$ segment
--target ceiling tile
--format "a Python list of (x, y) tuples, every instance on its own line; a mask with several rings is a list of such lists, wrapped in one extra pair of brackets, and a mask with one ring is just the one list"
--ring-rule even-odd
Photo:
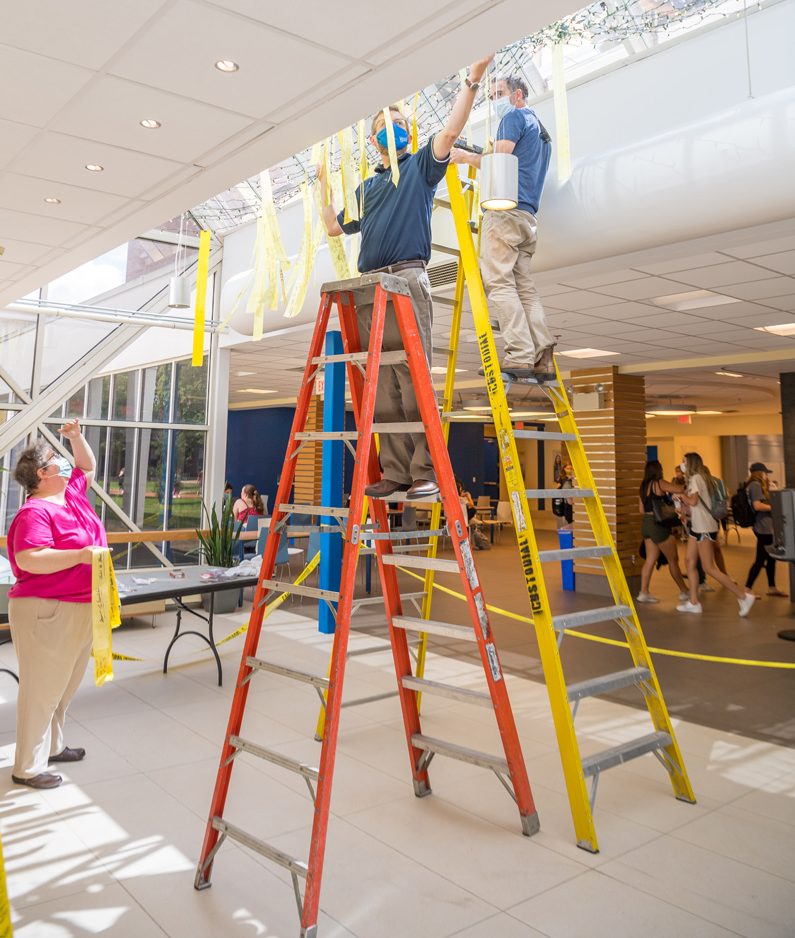
[(0, 152), (0, 168), (4, 168), (39, 132), (39, 128), (3, 120), (0, 120), (0, 138), (2, 145)]
[(726, 263), (679, 272), (676, 276), (681, 282), (702, 288), (711, 288), (752, 282), (775, 277), (775, 273), (748, 262), (736, 260)]
[[(35, 208), (42, 208), (42, 214), (19, 212), (0, 207), (0, 229), (22, 240), (35, 239), (46, 245), (57, 246), (85, 231), (87, 226), (60, 218), (55, 211), (62, 206), (48, 206), (42, 203)], [(53, 212), (47, 212), (51, 207)]]
[(572, 292), (574, 288), (557, 283), (537, 283), (537, 289), (539, 294), (542, 298), (562, 293)]
[[(0, 174), (0, 204), (5, 208), (15, 211), (35, 210), (35, 214), (89, 224), (99, 221), (110, 212), (124, 204), (125, 200), (118, 196), (74, 187), (58, 182), (53, 182), (6, 172)], [(60, 205), (47, 205), (43, 198), (54, 196), (62, 200)], [(11, 229), (11, 233), (23, 238), (23, 233)]]
[(3, 11), (3, 39), (11, 46), (97, 70), (164, 4), (165, 0), (137, 0), (133, 3), (115, 4), (111, 14), (106, 0), (80, 0), (79, 4), (65, 3), (60, 0), (37, 0), (30, 2), (4, 4)]
[[(135, 197), (181, 168), (180, 163), (59, 133), (47, 132), (39, 135), (35, 141), (9, 165), (9, 170), (28, 176), (34, 176), (91, 190)], [(104, 166), (104, 172), (92, 173), (85, 169), (86, 164), (95, 163)]]
[(636, 269), (655, 275), (669, 274), (678, 271), (713, 265), (731, 261), (733, 259), (718, 252), (693, 255), (654, 263), (634, 265)]
[[(101, 76), (59, 113), (51, 125), (51, 129), (97, 141), (110, 142), (117, 146), (181, 162), (192, 162), (251, 124), (246, 117), (150, 87), (111, 76)], [(155, 130), (148, 130), (140, 126), (140, 120), (150, 118), (160, 121), (162, 126)]]
[(774, 277), (769, 279), (741, 284), (735, 284), (721, 288), (717, 292), (743, 299), (756, 300), (771, 296), (787, 295), (795, 291), (795, 278), (783, 277)]
[(681, 283), (668, 279), (656, 277), (647, 277), (641, 280), (593, 288), (596, 292), (613, 297), (631, 300), (638, 300), (681, 292), (685, 289)]
[[(0, 88), (6, 89), (6, 93), (0, 96), (0, 119), (42, 127), (91, 79), (92, 72), (87, 69), (46, 58), (0, 44)], [(8, 93), (8, 89), (20, 89), (20, 93)], [(4, 4), (3, 21), (6, 12)]]
[(732, 247), (724, 249), (725, 253), (738, 258), (753, 258), (765, 255), (772, 254), (795, 249), (795, 233), (770, 240), (754, 242), (745, 246), (737, 247)]
[(16, 280), (21, 276), (29, 271), (29, 266), (21, 263), (16, 263), (7, 259), (5, 254), (0, 257), (0, 279)]
[(648, 315), (657, 315), (661, 308), (638, 302), (624, 302), (622, 303), (613, 303), (593, 309), (593, 315), (601, 319), (618, 320), (624, 320), (633, 317), (638, 317)]
[(574, 311), (593, 308), (612, 304), (612, 298), (597, 293), (593, 293), (586, 291), (576, 291), (563, 294), (557, 294), (545, 304), (551, 308), (568, 311)]
[(784, 274), (791, 275), (795, 274), (795, 249), (755, 258), (754, 262), (760, 266), (773, 271)]
[[(108, 69), (110, 73), (239, 113), (261, 118), (290, 99), (311, 92), (328, 77), (346, 65), (347, 60), (331, 52), (311, 47), (282, 33), (230, 14), (183, 0), (178, 0), (140, 37), (129, 44)], [(214, 62), (227, 58), (240, 64), (239, 72), (223, 73), (214, 68)]]
[(644, 278), (646, 275), (641, 271), (629, 269), (622, 269), (624, 270), (609, 271), (576, 279), (561, 278), (567, 286), (585, 289), (589, 289), (592, 287), (625, 282)]
[(759, 301), (759, 305), (779, 310), (791, 311), (795, 311), (795, 293), (783, 296), (761, 298)]
[(0, 244), (6, 249), (0, 258), (0, 260), (23, 264), (33, 264), (50, 251), (49, 246), (16, 240), (0, 236)]

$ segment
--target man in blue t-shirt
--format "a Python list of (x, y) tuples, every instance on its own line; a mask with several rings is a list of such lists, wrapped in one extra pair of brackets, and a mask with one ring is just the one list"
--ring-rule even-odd
[[(435, 190), (447, 170), (451, 148), (464, 128), (482, 77), (493, 55), (474, 63), (444, 127), (413, 155), (409, 151), (410, 133), (407, 119), (397, 107), (390, 107), (400, 179), (397, 186), (393, 184), (384, 114), (380, 111), (372, 121), (370, 141), (380, 153), (381, 165), (356, 189), (356, 203), (360, 208), (360, 218), (345, 220), (343, 211), (338, 214), (330, 201), (324, 171), (318, 167), (324, 221), (329, 237), (362, 232), (358, 264), (360, 273), (386, 272), (398, 274), (409, 286), (418, 330), (429, 368), (431, 363), (432, 304), (430, 282), (425, 268), (431, 254), (431, 214)], [(384, 434), (381, 439), (380, 458), (383, 479), (365, 488), (367, 496), (385, 498), (399, 490), (407, 490), (407, 498), (428, 498), (439, 492), (425, 434)], [(374, 420), (386, 423), (419, 422), (421, 418), (407, 362), (380, 367)], [(385, 352), (404, 348), (391, 302), (387, 307), (382, 347)], [(357, 316), (363, 348), (369, 341), (373, 304), (357, 304)]]
[[(504, 342), (503, 371), (519, 376), (548, 377), (554, 375), (553, 347), (555, 343), (545, 319), (544, 310), (531, 274), (531, 264), (537, 243), (537, 214), (551, 153), (550, 138), (533, 111), (525, 104), (529, 88), (521, 78), (514, 76), (497, 81), (493, 95), (500, 120), (494, 147), (497, 153), (512, 153), (518, 158), (518, 204), (514, 210), (484, 210), (481, 234), (480, 262), (482, 276), (490, 307), (498, 317)], [(451, 162), (480, 165), (480, 155), (453, 149)]]

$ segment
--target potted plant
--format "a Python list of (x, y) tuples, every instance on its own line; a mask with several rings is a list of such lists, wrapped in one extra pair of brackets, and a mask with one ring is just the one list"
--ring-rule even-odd
[[(201, 506), (208, 520), (208, 527), (205, 531), (195, 530), (199, 542), (199, 553), (201, 562), (213, 567), (227, 569), (236, 565), (238, 558), (238, 547), (240, 526), (233, 517), (231, 500), (223, 499), (220, 519), (215, 506), (208, 512), (205, 505)], [(214, 611), (220, 613), (233, 612), (237, 605), (237, 590), (229, 589), (214, 594)], [(203, 594), (202, 603), (208, 608), (210, 598), (209, 594)]]

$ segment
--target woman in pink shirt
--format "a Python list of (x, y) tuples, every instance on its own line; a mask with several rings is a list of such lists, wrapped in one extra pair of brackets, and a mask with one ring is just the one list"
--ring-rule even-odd
[(66, 710), (83, 678), (92, 647), (92, 547), (107, 546), (105, 530), (85, 495), (97, 468), (94, 456), (83, 435), (78, 420), (69, 421), (58, 431), (71, 442), (75, 468), (43, 440), (21, 453), (14, 470), (14, 479), (25, 488), (28, 496), (9, 528), (7, 542), (8, 558), (17, 581), (9, 592), (9, 623), (18, 660), (20, 681), (17, 708), (16, 753), (12, 781), (35, 788), (55, 788), (62, 782), (61, 776), (47, 771), (49, 764), (82, 761), (86, 750), (65, 747), (63, 731)]

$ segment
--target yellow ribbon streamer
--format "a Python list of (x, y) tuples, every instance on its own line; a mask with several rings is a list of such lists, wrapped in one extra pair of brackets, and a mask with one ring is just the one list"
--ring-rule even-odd
[(359, 219), (359, 212), (356, 197), (356, 181), (357, 173), (354, 167), (352, 130), (350, 126), (337, 133), (337, 137), (340, 147), (340, 162), (341, 182), (344, 210), (343, 220), (345, 224)]
[[(653, 654), (675, 657), (708, 662), (779, 669), (795, 669), (795, 662), (783, 662), (736, 658), (698, 654), (648, 646), (648, 651)], [(577, 638), (617, 647), (629, 648), (628, 643), (576, 630), (565, 629), (564, 634)], [(533, 619), (487, 603), (486, 607), (488, 611), (520, 622), (532, 624)], [(467, 601), (466, 596), (451, 589), (434, 583), (433, 588), (462, 601)], [(413, 578), (424, 582), (425, 578), (414, 573), (407, 568), (397, 567), (400, 571)]]
[(206, 305), (206, 296), (209, 272), (209, 263), (211, 232), (203, 229), (200, 234), (197, 270), (192, 357), (192, 366), (200, 367), (203, 363), (204, 345), (204, 336)]
[(415, 93), (412, 108), (412, 130), (411, 151), (413, 154), (417, 152), (419, 143), (418, 126), (418, 117), (417, 117), (419, 105), (419, 91)]
[(557, 178), (560, 184), (568, 180), (571, 175), (571, 162), (569, 124), (564, 56), (564, 45), (560, 43), (555, 43), (552, 49), (552, 84), (555, 122)]
[(367, 159), (366, 144), (366, 135), (365, 120), (361, 119), (358, 123), (357, 130), (359, 157), (359, 219), (361, 220), (364, 215), (364, 181), (369, 177), (369, 164)]
[(289, 290), (289, 295), (284, 314), (284, 318), (293, 318), (300, 313), (305, 299), (316, 255), (322, 235), (322, 220), (318, 220), (313, 233), (312, 216), (312, 199), (308, 184), (305, 180), (301, 186), (301, 191), (303, 203), (304, 226), (301, 246), (291, 276)]
[(112, 629), (121, 625), (120, 604), (116, 580), (109, 549), (105, 547), (96, 547), (92, 553), (92, 622), (94, 669), (95, 682), (98, 687), (113, 679)]
[(387, 137), (389, 162), (390, 160), (391, 180), (394, 186), (398, 185), (400, 177), (400, 171), (398, 163), (394, 129), (391, 113), (389, 107), (385, 107), (383, 112)]

